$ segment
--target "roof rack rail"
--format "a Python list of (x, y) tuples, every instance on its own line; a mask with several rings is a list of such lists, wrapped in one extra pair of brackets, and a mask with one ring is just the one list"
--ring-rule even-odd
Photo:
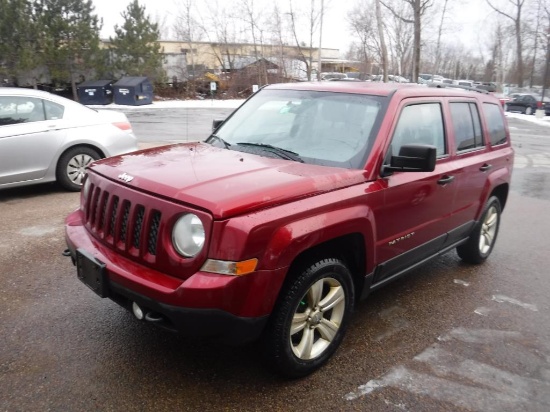
[(489, 91), (482, 89), (479, 88), (460, 85), (443, 83), (428, 83), (428, 87), (443, 88), (456, 88), (473, 91), (485, 94), (489, 94)]

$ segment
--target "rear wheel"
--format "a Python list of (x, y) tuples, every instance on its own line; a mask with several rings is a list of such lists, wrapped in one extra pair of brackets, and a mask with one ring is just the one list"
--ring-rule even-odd
[(263, 337), (264, 353), (267, 361), (276, 372), (289, 377), (301, 377), (312, 373), (329, 359), (341, 343), (351, 314), (354, 302), (354, 292), (351, 274), (345, 265), (337, 259), (325, 259), (312, 264), (283, 289)]
[(480, 220), (469, 237), (467, 242), (457, 247), (457, 253), (462, 260), (468, 263), (479, 264), (486, 260), (490, 254), (495, 244), (498, 233), (500, 221), (501, 209), (500, 200), (496, 197), (491, 197), (488, 201), (485, 207)]
[(533, 110), (529, 105), (525, 110), (525, 114), (527, 115), (531, 115), (533, 114)]
[(77, 146), (66, 151), (60, 158), (57, 165), (56, 176), (59, 183), (66, 189), (72, 191), (78, 191), (81, 189), (86, 171), (85, 172), (86, 167), (94, 161), (101, 158), (100, 154), (95, 150), (91, 148), (83, 146)]

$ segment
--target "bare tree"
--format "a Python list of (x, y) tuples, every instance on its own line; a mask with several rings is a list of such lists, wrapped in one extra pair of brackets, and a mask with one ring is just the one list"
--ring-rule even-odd
[[(348, 12), (347, 20), (351, 30), (358, 40), (351, 52), (355, 55), (350, 55), (350, 59), (355, 59), (361, 61), (364, 66), (365, 71), (370, 72), (374, 54), (380, 55), (380, 48), (378, 40), (378, 34), (376, 30), (376, 17), (372, 10), (373, 1), (378, 0), (363, 0)], [(386, 52), (386, 68), (387, 66), (387, 50)]]
[(182, 51), (185, 55), (185, 64), (191, 66), (191, 74), (186, 66), (181, 68), (182, 77), (187, 79), (187, 86), (188, 90), (191, 94), (195, 94), (196, 62), (196, 55), (194, 43), (201, 40), (202, 34), (202, 30), (195, 16), (197, 12), (194, 8), (194, 4), (193, 0), (180, 0), (177, 4), (177, 12), (175, 20), (174, 29), (177, 39), (186, 43), (187, 47)]
[(248, 28), (252, 39), (252, 42), (257, 69), (258, 82), (259, 86), (268, 83), (266, 69), (264, 64), (262, 64), (263, 53), (262, 49), (263, 43), (263, 35), (261, 27), (262, 23), (260, 20), (260, 15), (256, 13), (254, 0), (241, 0), (242, 18), (245, 24)]
[[(403, 75), (406, 73), (410, 74), (411, 47), (412, 41), (412, 26), (396, 16), (392, 16), (393, 18), (387, 18), (386, 21), (387, 33), (390, 47), (392, 51), (391, 54), (392, 62), (390, 66), (394, 74)], [(398, 10), (400, 16), (410, 17), (410, 11), (403, 3), (400, 10)]]
[(524, 66), (522, 48), (522, 9), (526, 0), (508, 0), (508, 3), (513, 6), (513, 13), (508, 13), (498, 8), (492, 4), (491, 0), (486, 0), (488, 5), (497, 13), (509, 19), (513, 22), (516, 41), (516, 54), (517, 76), (517, 86), (522, 88), (523, 84)]
[(389, 10), (397, 17), (406, 23), (412, 24), (414, 28), (413, 62), (412, 73), (413, 81), (417, 81), (420, 70), (421, 52), (422, 18), (426, 12), (433, 4), (433, 0), (399, 0), (406, 3), (411, 7), (413, 18), (407, 18), (396, 11), (395, 7), (386, 1), (379, 0), (381, 4), (385, 6)]
[[(309, 39), (308, 43), (302, 42), (299, 40), (298, 27), (299, 14), (293, 6), (293, 0), (289, 0), (289, 10), (288, 14), (290, 18), (290, 29), (295, 42), (295, 44), (298, 50), (298, 58), (305, 63), (306, 67), (307, 80), (312, 80), (313, 54), (313, 39), (320, 21), (320, 11), (315, 8), (314, 0), (311, 0), (309, 9), (305, 11), (304, 15), (307, 15), (307, 19), (308, 35)], [(319, 66), (318, 71), (322, 70)]]
[(383, 82), (386, 83), (388, 82), (388, 54), (386, 45), (383, 25), (382, 18), (381, 5), (380, 0), (376, 0), (376, 14), (378, 33), (380, 40), (380, 47), (381, 61), (383, 73)]
[(444, 0), (443, 9), (442, 8), (441, 18), (438, 30), (437, 42), (436, 46), (435, 55), (434, 72), (437, 73), (439, 72), (440, 61), (441, 57), (441, 41), (443, 30), (446, 14), (447, 10), (448, 0)]

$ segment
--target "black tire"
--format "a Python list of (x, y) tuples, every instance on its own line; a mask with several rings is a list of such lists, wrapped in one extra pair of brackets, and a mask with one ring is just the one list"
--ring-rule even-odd
[(493, 196), (487, 201), (480, 220), (476, 225), (469, 237), (467, 242), (457, 247), (457, 253), (462, 260), (468, 263), (475, 264), (479, 264), (485, 261), (491, 253), (497, 238), (500, 224), (501, 206), (499, 199)]
[(77, 146), (67, 150), (59, 159), (56, 170), (56, 178), (60, 185), (67, 190), (72, 191), (80, 191), (85, 173), (85, 168), (92, 162), (101, 158), (101, 155), (94, 149), (84, 146)]
[[(268, 364), (276, 373), (293, 378), (303, 377), (313, 372), (323, 365), (333, 354), (341, 343), (353, 309), (354, 301), (354, 288), (350, 272), (340, 260), (330, 258), (318, 261), (300, 273), (283, 287), (263, 336), (263, 353)], [(291, 333), (293, 322), (295, 331)]]
[(529, 106), (528, 105), (525, 109), (525, 112), (523, 112), (527, 115), (532, 115), (533, 113), (533, 109)]

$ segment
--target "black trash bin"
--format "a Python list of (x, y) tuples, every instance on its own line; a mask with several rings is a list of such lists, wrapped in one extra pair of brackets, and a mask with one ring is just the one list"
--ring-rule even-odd
[(111, 104), (113, 100), (113, 80), (97, 80), (93, 81), (85, 81), (77, 86), (77, 92), (80, 103), (87, 105), (104, 105)]
[(142, 105), (151, 104), (153, 100), (153, 86), (147, 77), (123, 77), (113, 85), (114, 95), (114, 103), (121, 105)]

